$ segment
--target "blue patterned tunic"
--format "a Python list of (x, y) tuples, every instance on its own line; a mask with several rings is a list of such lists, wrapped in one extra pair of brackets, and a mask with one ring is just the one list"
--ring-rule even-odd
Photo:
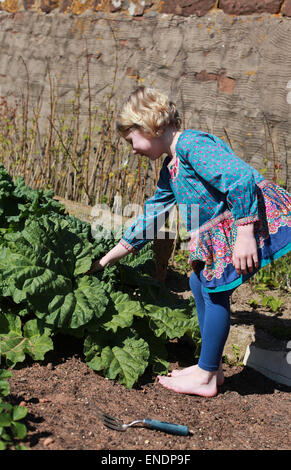
[[(237, 226), (254, 222), (259, 256), (260, 267), (288, 252), (291, 248), (290, 225), (290, 196), (287, 191), (271, 182), (265, 180), (261, 174), (237, 156), (224, 141), (213, 135), (196, 130), (189, 129), (181, 133), (176, 145), (176, 159), (171, 159), (168, 155), (164, 160), (155, 194), (144, 204), (144, 211), (124, 234), (120, 243), (135, 254), (150, 240), (157, 236), (158, 230), (164, 223), (169, 213), (176, 204), (187, 229), (192, 235), (189, 247), (190, 253), (189, 261), (194, 268), (203, 264), (203, 270), (200, 276), (204, 287), (209, 291), (219, 291), (235, 288), (252, 275), (238, 275), (232, 263), (232, 253), (237, 231)], [(272, 234), (273, 242), (271, 248), (269, 239)]]

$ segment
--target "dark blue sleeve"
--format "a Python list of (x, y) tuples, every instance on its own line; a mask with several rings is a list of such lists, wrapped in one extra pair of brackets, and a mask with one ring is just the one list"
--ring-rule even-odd
[(138, 217), (135, 221), (126, 231), (120, 241), (120, 243), (130, 251), (134, 253), (138, 252), (146, 243), (156, 238), (158, 232), (165, 222), (172, 208), (174, 207), (176, 200), (169, 182), (170, 176), (169, 172), (167, 168), (168, 158), (166, 158), (161, 169), (156, 190), (153, 196), (144, 203), (144, 213)]

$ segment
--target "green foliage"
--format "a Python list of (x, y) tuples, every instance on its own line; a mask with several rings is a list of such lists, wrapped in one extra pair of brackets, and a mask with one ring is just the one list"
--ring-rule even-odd
[(26, 186), (25, 186), (23, 178), (19, 177), (13, 182), (11, 177), (2, 165), (0, 165), (0, 228), (2, 232), (14, 230), (15, 231), (22, 229), (26, 220), (46, 214), (53, 213), (65, 214), (65, 208), (58, 202), (53, 199), (53, 190), (34, 190)]
[(277, 312), (281, 307), (284, 301), (282, 299), (274, 297), (275, 296), (263, 296), (262, 299), (262, 306), (266, 306), (270, 308), (273, 312)]
[(260, 300), (254, 299), (250, 299), (249, 304), (255, 308), (261, 306), (269, 308), (274, 313), (280, 312), (281, 309), (284, 304), (284, 300), (280, 296), (270, 295), (265, 295), (263, 292), (267, 290), (276, 290), (276, 292), (283, 293), (290, 291), (291, 265), (291, 255), (290, 253), (272, 262), (257, 273), (255, 275), (250, 282), (256, 292), (261, 293)]
[(186, 253), (180, 249), (174, 257), (174, 264), (178, 271), (182, 274), (186, 274), (192, 270), (192, 269), (189, 263), (188, 262), (189, 256), (188, 252)]
[(0, 335), (1, 355), (6, 358), (7, 365), (12, 367), (19, 362), (23, 362), (25, 358), (25, 354), (29, 354), (30, 357), (35, 360), (43, 360), (45, 353), (53, 348), (53, 343), (50, 337), (51, 333), (51, 330), (42, 326), (37, 319), (33, 319), (26, 322), (22, 329), (20, 317), (14, 314), (6, 313), (2, 313), (0, 317)]
[(29, 357), (40, 362), (54, 347), (53, 341), (56, 334), (72, 335), (84, 341), (84, 357), (90, 367), (111, 379), (118, 380), (127, 388), (131, 388), (149, 365), (155, 373), (166, 374), (168, 369), (166, 344), (171, 339), (188, 334), (199, 343), (200, 338), (193, 304), (172, 294), (160, 283), (153, 278), (155, 271), (155, 258), (150, 242), (136, 255), (130, 254), (113, 267), (109, 266), (93, 275), (86, 274), (93, 263), (115, 246), (120, 238), (120, 233), (105, 231), (101, 226), (96, 232), (98, 236), (93, 238), (90, 225), (64, 213), (64, 208), (53, 200), (51, 192), (35, 191), (26, 187), (20, 178), (14, 183), (3, 167), (0, 168), (0, 352), (7, 366), (12, 367)]
[(273, 296), (262, 295), (260, 301), (259, 301), (255, 299), (250, 299), (249, 303), (254, 308), (258, 308), (260, 305), (264, 307), (270, 308), (271, 311), (275, 313), (279, 312), (281, 308), (284, 303), (284, 300), (277, 297)]
[(0, 369), (0, 450), (10, 449), (13, 448), (16, 450), (26, 450), (25, 446), (19, 444), (18, 440), (23, 440), (26, 436), (27, 432), (26, 425), (20, 421), (27, 415), (27, 407), (21, 406), (13, 405), (3, 399), (10, 393), (10, 387), (7, 379), (12, 376), (12, 373), (6, 370)]
[(280, 296), (270, 295), (265, 295), (263, 292), (267, 290), (269, 291), (276, 290), (276, 293), (283, 294), (290, 291), (291, 265), (291, 255), (289, 252), (287, 255), (272, 262), (254, 275), (250, 282), (254, 290), (260, 293), (260, 300), (252, 298), (249, 302), (254, 309), (258, 308), (259, 306), (266, 307), (274, 313), (279, 313), (284, 305), (284, 300)]
[(223, 356), (223, 362), (231, 366), (243, 366), (243, 362), (240, 359), (240, 350), (239, 346), (233, 343), (232, 344), (232, 350), (234, 359), (233, 360), (228, 357), (227, 355)]
[(250, 281), (255, 290), (259, 291), (263, 291), (267, 289), (278, 289), (284, 291), (290, 291), (291, 265), (291, 252), (282, 257), (277, 260), (273, 261), (268, 265), (255, 274), (251, 281)]

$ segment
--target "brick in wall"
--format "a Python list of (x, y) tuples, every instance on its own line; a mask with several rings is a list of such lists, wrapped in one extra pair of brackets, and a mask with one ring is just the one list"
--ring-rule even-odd
[(284, 0), (219, 0), (218, 7), (228, 14), (241, 15), (247, 15), (257, 13), (267, 13), (276, 14), (280, 12)]
[(285, 1), (282, 8), (281, 13), (285, 16), (291, 17), (291, 0), (285, 0)]
[(168, 0), (162, 2), (161, 11), (165, 13), (170, 13), (178, 15), (186, 16), (193, 15), (200, 16), (204, 16), (209, 10), (215, 6), (216, 2), (215, 0)]

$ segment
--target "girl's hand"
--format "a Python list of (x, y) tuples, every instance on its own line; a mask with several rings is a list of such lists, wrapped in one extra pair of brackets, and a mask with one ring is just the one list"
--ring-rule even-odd
[(92, 264), (92, 265), (90, 269), (85, 273), (88, 274), (92, 274), (102, 270), (103, 268), (104, 270), (104, 265), (103, 267), (101, 263), (100, 264), (100, 260), (96, 261)]
[(254, 228), (253, 224), (238, 226), (237, 231), (237, 238), (234, 247), (232, 262), (236, 270), (239, 275), (244, 274), (248, 274), (248, 272), (253, 272), (254, 267), (258, 268), (259, 266), (256, 240), (254, 236)]
[(105, 268), (106, 265), (112, 266), (113, 265), (122, 258), (130, 253), (131, 252), (120, 243), (119, 243), (109, 251), (104, 257), (97, 261), (93, 263), (90, 269), (91, 270), (88, 270), (86, 274), (91, 274), (99, 271)]

